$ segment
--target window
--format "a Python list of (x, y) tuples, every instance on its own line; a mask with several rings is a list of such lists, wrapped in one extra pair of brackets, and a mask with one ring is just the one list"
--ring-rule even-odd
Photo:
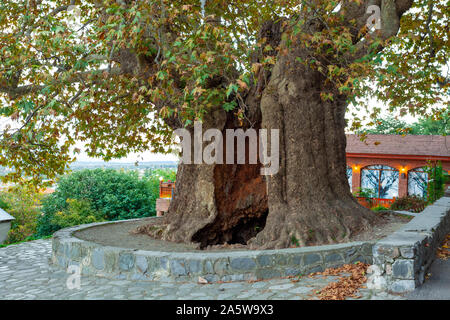
[(399, 172), (394, 168), (388, 166), (380, 165), (373, 165), (362, 169), (361, 182), (361, 188), (365, 189), (369, 189), (373, 190), (375, 198), (390, 199), (398, 196)]
[(347, 177), (350, 188), (351, 190), (352, 188), (352, 171), (353, 171), (351, 167), (347, 166)]
[(424, 168), (415, 168), (417, 169), (410, 170), (408, 173), (408, 194), (411, 195), (415, 195), (424, 198), (426, 198), (427, 194), (428, 174), (425, 170)]

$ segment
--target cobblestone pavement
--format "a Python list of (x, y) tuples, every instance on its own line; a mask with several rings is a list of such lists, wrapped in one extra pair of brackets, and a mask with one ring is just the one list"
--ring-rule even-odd
[[(187, 300), (209, 300), (256, 299), (260, 300), (273, 299), (281, 300), (290, 299), (311, 299), (314, 292), (322, 288), (332, 281), (336, 281), (338, 277), (314, 278), (304, 277), (299, 281), (295, 283), (288, 279), (277, 279), (250, 283), (244, 282), (213, 284), (146, 282), (140, 282), (124, 280), (117, 280), (88, 276), (81, 276), (81, 289), (68, 289), (66, 283), (70, 274), (63, 270), (49, 264), (51, 253), (51, 240), (38, 240), (0, 248), (0, 299), (90, 299), (94, 300), (105, 299), (148, 299), (152, 300), (159, 299), (174, 300), (178, 299)], [(403, 297), (390, 295), (385, 293), (362, 289), (360, 293), (362, 299), (400, 299)]]

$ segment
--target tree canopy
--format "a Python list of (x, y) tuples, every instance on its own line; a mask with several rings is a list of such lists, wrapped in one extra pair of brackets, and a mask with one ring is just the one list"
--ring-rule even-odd
[[(237, 1), (209, 0), (193, 1), (161, 0), (136, 1), (132, 0), (4, 0), (0, 5), (0, 115), (11, 120), (0, 135), (0, 165), (14, 168), (3, 180), (17, 180), (26, 175), (38, 184), (44, 175), (51, 179), (62, 173), (74, 156), (70, 150), (76, 141), (85, 141), (88, 155), (108, 160), (138, 151), (169, 152), (174, 128), (187, 126), (219, 106), (245, 123), (247, 107), (243, 99), (247, 93), (267, 81), (266, 71), (270, 71), (279, 57), (288, 53), (291, 43), (299, 43), (308, 53), (307, 58), (300, 57), (295, 61), (321, 73), (326, 78), (321, 95), (322, 100), (333, 100), (339, 94), (345, 94), (349, 103), (356, 103), (362, 98), (375, 97), (386, 104), (390, 111), (398, 110), (402, 114), (439, 116), (448, 102), (449, 6), (445, 0), (344, 0), (340, 1), (310, 0)], [(273, 23), (278, 25), (283, 46), (271, 40), (274, 32)], [(376, 10), (368, 11), (370, 4), (379, 8), (382, 28), (377, 28)], [(356, 129), (362, 125), (356, 113), (349, 125)], [(380, 110), (374, 109), (372, 116), (375, 120)]]

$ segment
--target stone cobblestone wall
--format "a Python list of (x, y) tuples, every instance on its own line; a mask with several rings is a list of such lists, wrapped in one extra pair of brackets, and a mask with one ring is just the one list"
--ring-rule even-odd
[(54, 236), (52, 246), (52, 262), (66, 269), (70, 265), (77, 265), (81, 267), (81, 274), (94, 275), (117, 279), (157, 281), (198, 281), (199, 275), (209, 282), (255, 280), (301, 275), (321, 271), (328, 267), (335, 267), (358, 261), (372, 264), (372, 252), (373, 242), (360, 242), (323, 246), (274, 250), (223, 251), (209, 252), (202, 251), (190, 252), (168, 252), (135, 250), (105, 246), (75, 238), (72, 233), (84, 228), (96, 226), (105, 223), (99, 223), (59, 230)]
[(427, 208), (398, 231), (379, 241), (373, 247), (373, 264), (368, 271), (370, 274), (368, 281), (368, 289), (380, 289), (395, 293), (401, 293), (411, 291), (423, 283), (428, 270), (436, 255), (436, 250), (450, 230), (450, 194), (446, 193), (446, 195)]

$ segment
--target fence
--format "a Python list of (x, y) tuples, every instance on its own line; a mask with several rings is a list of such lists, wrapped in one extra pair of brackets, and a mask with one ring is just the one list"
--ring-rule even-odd
[(395, 197), (392, 199), (372, 198), (360, 197), (356, 197), (359, 203), (363, 206), (370, 209), (371, 208), (379, 206), (384, 206), (382, 207), (390, 208), (390, 207), (395, 200), (396, 200)]

